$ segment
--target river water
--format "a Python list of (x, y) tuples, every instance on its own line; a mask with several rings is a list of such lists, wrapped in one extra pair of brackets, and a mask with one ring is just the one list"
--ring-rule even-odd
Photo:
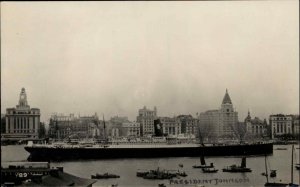
[[(93, 186), (109, 186), (113, 184), (118, 184), (118, 186), (157, 186), (162, 183), (168, 186), (216, 186), (263, 186), (266, 181), (266, 178), (260, 174), (265, 171), (265, 157), (261, 156), (257, 157), (247, 157), (247, 166), (252, 169), (252, 173), (225, 173), (221, 171), (223, 167), (234, 164), (240, 165), (241, 161), (241, 157), (206, 157), (206, 163), (213, 162), (216, 167), (220, 171), (217, 173), (202, 173), (201, 169), (196, 169), (192, 168), (193, 165), (200, 164), (199, 158), (192, 158), (188, 157), (178, 158), (166, 158), (144, 159), (118, 159), (90, 160), (86, 161), (82, 160), (62, 162), (52, 162), (50, 166), (60, 166), (64, 167), (64, 171), (77, 176), (85, 178), (89, 178), (96, 173), (104, 173), (106, 172), (120, 175), (120, 178), (116, 179), (102, 179), (97, 181)], [(269, 169), (277, 170), (277, 177), (268, 180), (277, 182), (281, 181), (287, 183), (291, 182), (291, 155), (292, 145), (274, 145), (274, 151), (273, 155), (267, 157), (267, 165)], [(152, 180), (136, 177), (136, 171), (139, 169), (149, 170), (150, 169), (157, 169), (157, 167), (164, 169), (185, 171), (189, 176), (171, 180)], [(25, 161), (29, 155), (24, 149), (24, 145), (12, 145), (8, 146), (1, 146), (1, 162), (14, 161)], [(300, 178), (300, 172), (293, 167), (294, 178), (293, 176), (294, 183), (299, 184)], [(299, 163), (299, 149), (294, 149), (294, 163)], [(275, 150), (278, 148), (287, 148), (287, 150)], [(177, 165), (183, 164), (182, 168)], [(300, 147), (297, 144), (295, 148)]]

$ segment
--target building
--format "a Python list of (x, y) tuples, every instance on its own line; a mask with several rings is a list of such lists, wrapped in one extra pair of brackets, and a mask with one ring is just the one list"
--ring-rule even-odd
[(199, 132), (198, 131), (198, 127), (199, 123), (198, 119), (192, 117), (192, 115), (180, 115), (176, 117), (179, 119), (181, 126), (181, 133), (185, 135), (186, 136), (188, 136), (193, 135), (197, 137)]
[(94, 130), (99, 124), (99, 120), (97, 114), (95, 113), (94, 115), (90, 116), (81, 116), (77, 117), (72, 114), (68, 115), (68, 116), (61, 114), (53, 114), (50, 119), (49, 129), (49, 133), (50, 137), (55, 138), (61, 139), (68, 138), (76, 137), (77, 138), (81, 138), (92, 137), (94, 133), (95, 134), (97, 135), (98, 130)]
[(181, 123), (179, 118), (173, 117), (174, 118), (166, 117), (160, 117), (158, 118), (160, 121), (161, 125), (163, 134), (167, 135), (178, 136), (180, 133), (181, 135)]
[(244, 121), (244, 122), (246, 126), (246, 131), (249, 136), (258, 138), (260, 137), (262, 138), (268, 136), (268, 127), (267, 122), (266, 120), (262, 120), (257, 117), (256, 117), (253, 119), (252, 119), (249, 111), (248, 110), (248, 114)]
[(136, 122), (126, 122), (122, 124), (122, 131), (121, 135), (125, 137), (140, 137), (140, 124)]
[(292, 134), (292, 128), (293, 116), (291, 115), (277, 114), (275, 115), (270, 115), (269, 118), (269, 123), (271, 127), (271, 137), (274, 138), (274, 137), (286, 134)]
[(155, 135), (154, 134), (154, 121), (157, 117), (157, 110), (155, 106), (154, 109), (154, 110), (147, 109), (145, 105), (143, 109), (139, 109), (137, 119), (137, 123), (139, 123), (141, 127), (140, 129), (141, 131), (141, 136)]
[(299, 115), (292, 115), (292, 123), (293, 135), (298, 136), (299, 136), (300, 132), (299, 117), (300, 119)]
[(4, 138), (16, 140), (29, 139), (33, 139), (38, 138), (39, 129), (40, 121), (40, 109), (36, 108), (30, 108), (27, 101), (27, 95), (24, 87), (23, 89), (22, 87), (21, 92), (19, 98), (19, 102), (16, 108), (7, 108), (5, 117), (6, 121), (5, 133), (1, 135)]
[(206, 138), (208, 137), (212, 138), (221, 137), (231, 137), (235, 136), (234, 132), (234, 128), (235, 126), (238, 122), (238, 113), (234, 110), (232, 102), (227, 90), (226, 88), (226, 92), (223, 99), (221, 106), (221, 108), (217, 110), (210, 110), (199, 114), (199, 127), (201, 131), (205, 134), (206, 134)]

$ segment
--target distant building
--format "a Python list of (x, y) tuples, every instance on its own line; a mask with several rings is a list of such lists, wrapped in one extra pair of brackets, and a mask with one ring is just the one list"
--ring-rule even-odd
[(159, 117), (159, 118), (163, 132), (163, 134), (173, 135), (174, 136), (179, 136), (177, 135), (181, 134), (181, 123), (179, 119), (175, 117), (172, 118), (168, 117)]
[(36, 108), (30, 108), (27, 101), (27, 96), (25, 90), (25, 88), (22, 88), (21, 91), (19, 98), (19, 102), (16, 108), (8, 108), (7, 107), (5, 119), (6, 117), (6, 124), (5, 133), (1, 135), (4, 138), (12, 139), (17, 140), (27, 139), (38, 138), (38, 135), (40, 123), (40, 109)]
[(198, 136), (198, 128), (199, 122), (198, 124), (198, 119), (192, 117), (194, 116), (191, 115), (180, 115), (176, 117), (179, 119), (179, 120), (181, 124), (181, 133), (187, 135), (193, 135)]
[(140, 137), (140, 124), (136, 122), (126, 122), (122, 124), (122, 131), (121, 135), (125, 137)]
[(137, 122), (141, 125), (141, 136), (154, 135), (154, 121), (157, 117), (157, 110), (155, 106), (154, 109), (154, 110), (147, 109), (145, 105), (143, 109), (139, 109), (137, 118)]
[(253, 119), (251, 118), (250, 113), (248, 110), (248, 116), (245, 118), (244, 123), (246, 124), (247, 134), (252, 136), (259, 137), (266, 137), (268, 134), (268, 127), (267, 122), (266, 120), (262, 120), (257, 117), (256, 117)]
[(49, 133), (50, 137), (62, 139), (75, 137), (80, 138), (90, 137), (94, 134), (98, 132), (94, 132), (95, 127), (99, 125), (99, 119), (96, 113), (94, 114), (96, 115), (88, 116), (75, 117), (73, 113), (68, 116), (61, 114), (55, 114), (51, 116), (50, 120), (49, 129)]
[(293, 129), (293, 133), (294, 135), (298, 135), (299, 137), (300, 132), (299, 117), (300, 119), (299, 115), (292, 115), (292, 124), (293, 128), (291, 129)]
[(288, 134), (292, 134), (292, 126), (293, 116), (291, 115), (278, 114), (274, 115), (270, 115), (269, 119), (269, 123), (271, 127), (271, 134), (272, 138), (273, 138), (279, 135)]
[(238, 122), (238, 113), (234, 110), (232, 102), (228, 93), (227, 88), (221, 106), (221, 108), (217, 110), (210, 110), (203, 113), (200, 113), (199, 118), (199, 125), (200, 129), (204, 129), (208, 135), (209, 136), (215, 137), (230, 136), (234, 136), (234, 127)]

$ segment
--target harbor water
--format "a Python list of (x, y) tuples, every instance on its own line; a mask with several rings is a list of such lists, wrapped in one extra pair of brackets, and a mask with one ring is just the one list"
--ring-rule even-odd
[[(51, 162), (52, 167), (60, 166), (64, 167), (64, 171), (77, 176), (85, 178), (89, 178), (96, 173), (102, 174), (107, 172), (110, 173), (120, 175), (120, 178), (114, 179), (100, 179), (92, 186), (110, 186), (113, 184), (118, 184), (118, 186), (156, 186), (163, 183), (167, 186), (253, 186), (263, 186), (266, 181), (266, 177), (261, 175), (265, 170), (265, 156), (254, 156), (252, 157), (247, 157), (247, 167), (251, 168), (253, 172), (247, 173), (226, 173), (222, 172), (222, 168), (233, 164), (241, 165), (241, 157), (206, 157), (205, 159), (207, 164), (213, 162), (215, 166), (220, 171), (217, 173), (202, 173), (201, 169), (195, 169), (191, 167), (194, 165), (200, 165), (200, 159), (198, 158), (185, 157), (181, 158), (166, 158), (144, 159), (113, 159), (91, 160), (81, 160), (61, 162)], [(267, 162), (268, 169), (277, 170), (277, 177), (273, 178), (269, 178), (269, 182), (291, 182), (291, 163), (292, 145), (274, 145), (274, 154), (267, 157)], [(175, 178), (171, 180), (152, 180), (136, 177), (136, 173), (138, 169), (145, 170), (156, 169), (159, 167), (160, 169), (185, 171), (188, 176), (186, 177)], [(29, 155), (24, 149), (24, 145), (11, 145), (7, 146), (1, 146), (1, 162), (18, 161), (25, 161)], [(300, 172), (293, 167), (293, 182), (299, 184), (300, 180)], [(294, 156), (294, 164), (299, 163), (299, 145), (295, 145)], [(286, 148), (286, 150), (276, 150), (279, 148)], [(178, 166), (182, 163), (183, 167)]]

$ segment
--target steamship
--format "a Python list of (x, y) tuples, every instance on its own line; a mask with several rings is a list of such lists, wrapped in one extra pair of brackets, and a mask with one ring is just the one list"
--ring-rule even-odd
[(273, 153), (273, 144), (261, 142), (248, 144), (247, 143), (239, 144), (241, 143), (221, 144), (205, 144), (190, 140), (186, 141), (182, 139), (166, 137), (155, 137), (146, 140), (142, 139), (129, 140), (129, 139), (119, 141), (113, 140), (104, 142), (90, 141), (91, 142), (65, 143), (37, 144), (30, 142), (23, 148), (31, 154), (28, 158), (29, 161), (71, 160), (82, 159), (103, 159), (126, 158), (149, 158), (172, 157), (189, 157), (212, 156), (237, 156), (260, 155), (269, 155)]

